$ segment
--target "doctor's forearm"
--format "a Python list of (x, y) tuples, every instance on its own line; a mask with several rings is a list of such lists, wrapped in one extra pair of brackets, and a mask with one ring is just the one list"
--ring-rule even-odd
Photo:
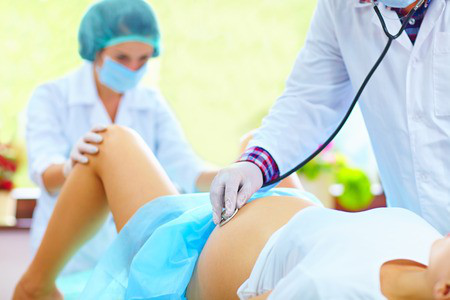
[(63, 164), (55, 164), (47, 168), (42, 175), (43, 183), (46, 190), (47, 190), (49, 194), (53, 194), (59, 191), (59, 190), (65, 182), (65, 178), (63, 172)]

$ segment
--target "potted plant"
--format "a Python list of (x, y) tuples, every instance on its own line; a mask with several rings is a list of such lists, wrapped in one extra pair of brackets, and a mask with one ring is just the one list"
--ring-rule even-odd
[(17, 165), (14, 148), (9, 144), (0, 144), (0, 226), (14, 226), (16, 222), (15, 215), (16, 205), (15, 200), (11, 197), (10, 193), (13, 188), (13, 177), (17, 169)]
[[(356, 168), (350, 166), (344, 156), (334, 149), (331, 143), (321, 154), (306, 165), (302, 169), (298, 171), (300, 177), (307, 190), (315, 194), (323, 201), (325, 206), (332, 208), (338, 208), (349, 211), (358, 211), (366, 209), (371, 204), (374, 197), (371, 191), (371, 184), (370, 180), (363, 170)], [(329, 187), (337, 182), (343, 189), (336, 198), (329, 192)]]

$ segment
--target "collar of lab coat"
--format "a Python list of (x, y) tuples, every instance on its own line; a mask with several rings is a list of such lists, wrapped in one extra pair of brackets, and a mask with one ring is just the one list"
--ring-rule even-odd
[[(359, 0), (354, 0), (354, 6), (357, 7), (363, 7), (372, 6), (372, 3), (370, 1), (366, 2), (362, 2)], [(448, 0), (434, 0), (430, 2), (437, 1), (444, 1), (444, 2)], [(376, 0), (375, 2), (377, 2)]]
[[(417, 39), (415, 44), (415, 48), (419, 48), (420, 45), (431, 31), (435, 23), (434, 21), (430, 21), (426, 22), (427, 19), (436, 20), (440, 15), (442, 13), (446, 3), (446, 2), (450, 0), (432, 0), (430, 5), (427, 9), (427, 13), (425, 17), (424, 21), (421, 26), (420, 33)], [(396, 34), (400, 30), (401, 26), (401, 22), (399, 22), (397, 13), (394, 11), (389, 9), (384, 5), (378, 5), (379, 9), (381, 13), (385, 18), (384, 19), (388, 29), (391, 34)], [(406, 32), (401, 33), (403, 34), (394, 42), (397, 42), (409, 51), (413, 51), (413, 45), (408, 36)], [(364, 8), (368, 8), (372, 9), (372, 3), (362, 3), (357, 0), (355, 0), (354, 3), (355, 8), (359, 9)], [(374, 12), (371, 20), (373, 24), (383, 30), (380, 22), (375, 12)]]
[[(90, 62), (86, 62), (69, 78), (69, 97), (68, 102), (70, 106), (83, 105), (90, 106), (94, 106), (100, 99), (98, 95), (97, 89), (93, 72), (94, 65)], [(138, 110), (148, 110), (152, 108), (151, 99), (147, 99), (145, 89), (137, 87), (124, 93), (122, 100), (130, 108)]]

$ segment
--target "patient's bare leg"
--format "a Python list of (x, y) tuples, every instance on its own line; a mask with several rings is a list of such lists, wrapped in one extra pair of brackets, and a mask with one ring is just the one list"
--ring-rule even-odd
[(110, 210), (113, 215), (118, 232), (140, 207), (146, 203), (160, 196), (177, 194), (177, 191), (152, 153), (141, 138), (131, 131), (117, 126), (111, 126), (107, 131), (103, 133), (104, 141), (100, 146), (99, 154), (90, 157), (87, 165), (77, 164), (63, 187), (41, 244), (32, 262), (27, 271), (16, 288), (14, 299), (55, 299), (60, 296), (55, 287), (55, 279), (65, 264), (81, 245), (91, 238), (101, 226)]

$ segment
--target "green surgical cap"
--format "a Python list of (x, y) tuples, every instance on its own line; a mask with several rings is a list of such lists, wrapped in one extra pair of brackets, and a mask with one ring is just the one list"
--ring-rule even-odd
[(79, 52), (82, 58), (90, 61), (94, 61), (97, 53), (104, 48), (110, 46), (125, 42), (136, 41), (146, 43), (154, 47), (153, 57), (159, 56), (160, 52), (160, 33), (156, 17), (152, 9), (148, 3), (142, 0), (102, 0), (91, 6), (82, 19), (78, 35), (79, 43)]

